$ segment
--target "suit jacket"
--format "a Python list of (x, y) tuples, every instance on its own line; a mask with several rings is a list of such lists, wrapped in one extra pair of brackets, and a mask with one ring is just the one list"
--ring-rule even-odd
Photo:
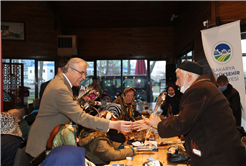
[(26, 152), (30, 154), (31, 156), (35, 157), (39, 154), (46, 149), (46, 144), (48, 139), (51, 132), (57, 125), (64, 124), (68, 124), (71, 120), (85, 127), (97, 130), (104, 132), (107, 132), (109, 124), (109, 120), (96, 117), (90, 115), (84, 112), (79, 105), (78, 105), (73, 101), (73, 97), (72, 90), (67, 80), (62, 73), (50, 81), (45, 90), (38, 114), (30, 130), (30, 131), (26, 148)]
[(158, 124), (158, 132), (161, 137), (169, 137), (181, 135), (184, 135), (186, 151), (191, 156), (191, 165), (212, 165), (216, 166), (221, 165), (225, 166), (238, 165), (236, 166), (246, 165), (246, 152), (245, 148), (240, 140), (240, 136), (236, 128), (236, 122), (229, 103), (225, 97), (215, 85), (210, 81), (206, 75), (203, 75), (198, 78), (183, 95), (180, 102), (180, 110), (179, 115), (167, 118)]

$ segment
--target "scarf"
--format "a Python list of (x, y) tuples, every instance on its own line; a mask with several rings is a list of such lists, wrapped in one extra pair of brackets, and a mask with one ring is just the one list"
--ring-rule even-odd
[(22, 133), (17, 121), (16, 121), (12, 115), (13, 114), (11, 114), (7, 112), (2, 112), (1, 115), (1, 134), (8, 134), (16, 136), (22, 137)]
[[(121, 111), (120, 115), (119, 120), (134, 121), (134, 112), (136, 109), (136, 102), (134, 101), (136, 94), (136, 90), (134, 88), (128, 87), (127, 87), (120, 96), (117, 97), (117, 99), (115, 99), (113, 103), (116, 103), (121, 105)], [(129, 91), (133, 91), (134, 92), (134, 96), (131, 103), (126, 103), (126, 99), (125, 96)]]

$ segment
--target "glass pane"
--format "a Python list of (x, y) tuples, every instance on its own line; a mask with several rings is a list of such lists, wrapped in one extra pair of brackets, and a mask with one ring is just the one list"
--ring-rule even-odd
[(151, 83), (153, 95), (153, 101), (156, 101), (156, 97), (157, 99), (159, 95), (164, 89), (165, 91), (166, 85), (166, 61), (150, 61), (150, 68), (154, 68), (150, 71), (151, 79)]
[(242, 53), (246, 54), (246, 39), (242, 39), (244, 40), (241, 40), (242, 52)]
[[(92, 79), (94, 75), (94, 62), (92, 61), (88, 61), (86, 62), (90, 65), (89, 66), (87, 69), (87, 74), (88, 74), (85, 80), (82, 81), (80, 85), (81, 87), (81, 85), (87, 88), (89, 84), (93, 83), (92, 82)], [(80, 90), (80, 87), (79, 88)]]
[(193, 55), (192, 57), (193, 52), (191, 51), (187, 53), (187, 60), (189, 61), (193, 61)]
[(244, 55), (242, 59), (243, 59), (243, 66), (244, 76), (245, 88), (246, 90), (246, 57)]
[(2, 59), (2, 62), (5, 63), (10, 63), (10, 59)]
[(147, 89), (148, 84), (147, 73), (147, 60), (123, 60), (123, 92), (126, 87), (131, 87), (135, 89), (137, 93), (135, 98), (136, 100), (147, 101)]
[(27, 88), (29, 92), (29, 97), (27, 92), (27, 96), (24, 96), (24, 103), (31, 104), (29, 103), (33, 103), (33, 101), (35, 98), (35, 62), (34, 60), (20, 59), (12, 59), (12, 63), (23, 63), (24, 65), (24, 88)]
[(40, 87), (42, 83), (50, 80), (53, 79), (56, 73), (55, 72), (55, 62), (53, 61), (38, 61), (38, 94), (39, 96), (40, 88)]
[(87, 62), (89, 65), (88, 69), (87, 67), (87, 72), (88, 76), (94, 76), (94, 62), (93, 61), (91, 62), (87, 61)]
[(111, 99), (111, 101), (113, 101), (116, 95), (117, 90), (120, 89), (121, 89), (121, 60), (98, 60), (97, 63), (97, 76), (99, 77), (98, 82), (99, 85), (101, 86), (102, 90), (107, 89), (110, 97)]
[(183, 55), (181, 58), (181, 63), (185, 61), (186, 59), (186, 55)]

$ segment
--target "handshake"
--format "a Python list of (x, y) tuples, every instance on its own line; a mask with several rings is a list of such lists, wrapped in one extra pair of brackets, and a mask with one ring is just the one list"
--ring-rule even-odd
[(150, 126), (157, 129), (157, 126), (158, 124), (161, 120), (159, 116), (153, 113), (152, 113), (149, 118), (147, 118), (143, 116), (142, 115), (142, 120), (139, 120), (132, 123), (132, 130), (140, 131), (143, 130), (147, 130), (149, 126)]
[(119, 120), (115, 121), (110, 121), (109, 125), (109, 129), (114, 129), (118, 130), (122, 132), (128, 133), (134, 131), (134, 130), (138, 131), (147, 130), (149, 127), (150, 126), (154, 128), (157, 128), (158, 123), (161, 121), (160, 117), (153, 113), (152, 113), (149, 118), (144, 118), (146, 117), (142, 116), (142, 120), (134, 121), (136, 122), (127, 121), (123, 121)]

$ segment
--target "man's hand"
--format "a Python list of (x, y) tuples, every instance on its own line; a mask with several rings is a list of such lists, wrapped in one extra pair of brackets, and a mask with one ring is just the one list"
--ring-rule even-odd
[(146, 122), (145, 120), (141, 120), (135, 121), (132, 125), (133, 129), (138, 130), (136, 131), (140, 131), (148, 129), (149, 123), (148, 119), (149, 121), (149, 119), (146, 118)]
[(161, 120), (159, 116), (153, 113), (152, 113), (149, 118), (148, 120), (150, 121), (150, 125), (155, 128), (157, 129), (158, 123), (162, 121)]
[(119, 131), (127, 133), (131, 132), (132, 124), (134, 122), (128, 121), (122, 121), (118, 120), (120, 121), (110, 121), (109, 128), (110, 129), (115, 129)]

